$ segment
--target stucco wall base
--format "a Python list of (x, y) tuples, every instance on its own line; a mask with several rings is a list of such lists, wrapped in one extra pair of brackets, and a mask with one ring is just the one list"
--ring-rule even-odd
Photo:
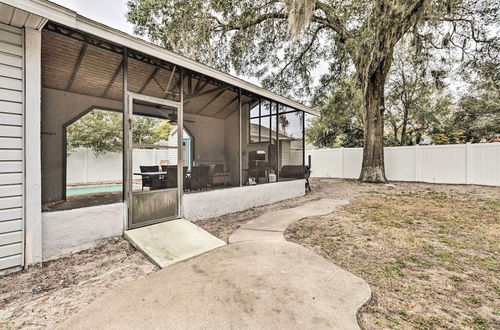
[(119, 236), (123, 235), (124, 213), (125, 206), (121, 203), (77, 209), (65, 211), (42, 213), (42, 234), (43, 240), (42, 249), (44, 261), (54, 259), (63, 255), (77, 252), (94, 247), (101, 241), (108, 238)]
[(240, 211), (250, 208), (273, 203), (292, 198), (303, 196), (305, 193), (305, 180), (294, 180), (292, 181), (280, 182), (276, 183), (252, 186), (239, 187), (227, 189), (185, 194), (183, 200), (184, 218), (191, 221), (196, 221)]

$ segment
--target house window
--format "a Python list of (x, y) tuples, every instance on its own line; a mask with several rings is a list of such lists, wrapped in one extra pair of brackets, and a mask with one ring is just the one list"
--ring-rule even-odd
[(304, 178), (304, 171), (303, 167), (304, 163), (304, 112), (283, 106), (279, 111), (278, 129), (279, 133), (279, 162), (280, 170), (279, 174), (281, 180), (296, 179)]
[(273, 141), (276, 137), (276, 118), (277, 104), (273, 102), (266, 100), (261, 100), (250, 109), (249, 114), (249, 122), (250, 126), (249, 133), (250, 134), (249, 139), (250, 143), (269, 143)]

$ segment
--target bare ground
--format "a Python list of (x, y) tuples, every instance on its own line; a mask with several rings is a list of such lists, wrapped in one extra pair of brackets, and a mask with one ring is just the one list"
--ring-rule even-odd
[(54, 328), (56, 324), (62, 322), (93, 301), (109, 289), (130, 281), (144, 276), (157, 270), (156, 266), (151, 263), (139, 252), (122, 239), (113, 239), (95, 248), (45, 263), (41, 268), (0, 277), (0, 329), (31, 329)]
[(328, 198), (349, 200), (362, 191), (371, 189), (371, 186), (359, 183), (353, 180), (335, 180), (335, 185), (331, 184), (333, 179), (311, 179), (312, 192), (311, 192), (302, 197), (291, 199), (276, 203), (259, 207), (252, 208), (247, 210), (218, 217), (202, 220), (195, 222), (200, 227), (221, 239), (227, 242), (228, 236), (235, 230), (247, 221), (259, 216), (264, 213), (285, 208), (295, 207), (313, 200), (317, 200), (324, 197), (328, 196)]
[(360, 312), (358, 316), (362, 327), (368, 329), (396, 328), (439, 329), (500, 329), (500, 268), (499, 264), (500, 248), (500, 188), (475, 186), (437, 185), (414, 183), (395, 183), (391, 185), (362, 185), (358, 183), (332, 180), (328, 185), (353, 192), (351, 203), (340, 208), (330, 215), (304, 219), (289, 227), (286, 233), (287, 239), (310, 248), (340, 266), (362, 277), (369, 283), (374, 297)]

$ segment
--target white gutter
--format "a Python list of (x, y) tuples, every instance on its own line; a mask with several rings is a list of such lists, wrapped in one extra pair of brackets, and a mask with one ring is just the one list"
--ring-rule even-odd
[(44, 0), (0, 0), (9, 5), (46, 18), (55, 22), (83, 32), (91, 34), (108, 41), (141, 52), (168, 62), (222, 81), (260, 96), (273, 100), (314, 115), (319, 115), (319, 112), (302, 104), (284, 97), (243, 80), (185, 57), (143, 40), (84, 17), (69, 9)]

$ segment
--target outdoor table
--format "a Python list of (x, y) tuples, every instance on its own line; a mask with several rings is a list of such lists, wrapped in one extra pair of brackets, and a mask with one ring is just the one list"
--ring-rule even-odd
[(167, 171), (160, 171), (156, 172), (137, 172), (133, 173), (133, 175), (146, 176), (164, 175), (167, 175)]
[(138, 175), (142, 177), (151, 177), (152, 182), (151, 189), (152, 190), (162, 189), (166, 188), (166, 184), (165, 177), (167, 175), (167, 171), (160, 171), (156, 172), (136, 172), (132, 174), (134, 175)]

